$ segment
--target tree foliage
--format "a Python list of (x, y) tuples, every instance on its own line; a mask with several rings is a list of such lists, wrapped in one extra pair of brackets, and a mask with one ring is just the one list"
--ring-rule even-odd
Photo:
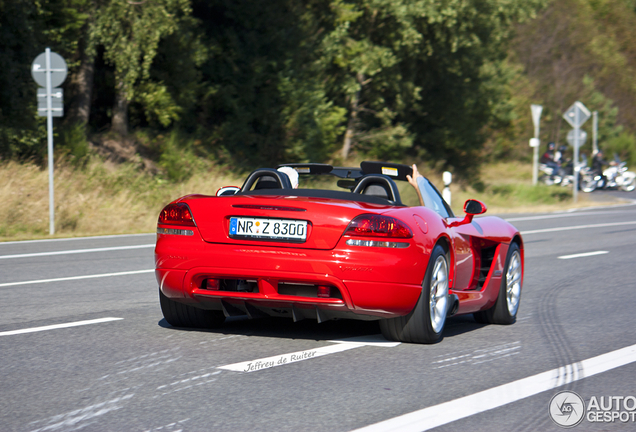
[[(613, 79), (616, 69), (635, 70), (636, 62), (632, 40), (636, 13), (628, 0), (322, 0), (261, 2), (250, 0), (0, 0), (0, 62), (9, 67), (0, 70), (0, 152), (3, 157), (33, 157), (43, 137), (42, 120), (34, 116), (35, 90), (28, 69), (31, 61), (46, 45), (66, 58), (70, 68), (69, 82), (94, 65), (94, 79), (81, 81), (91, 84), (89, 134), (98, 134), (110, 128), (124, 136), (129, 130), (171, 137), (166, 156), (155, 155), (160, 166), (178, 166), (179, 136), (197, 140), (196, 153), (239, 167), (276, 164), (285, 161), (343, 161), (352, 156), (386, 159), (419, 159), (436, 167), (468, 172), (484, 156), (484, 149), (498, 156), (522, 156), (529, 136), (529, 103), (544, 103), (545, 134), (560, 138), (559, 114), (574, 100), (585, 97), (589, 107), (603, 113), (601, 135), (609, 140), (636, 129), (630, 98), (636, 88), (630, 78)], [(88, 91), (79, 85), (69, 92), (69, 113), (76, 93), (87, 95)], [(183, 154), (195, 151), (184, 145)]]

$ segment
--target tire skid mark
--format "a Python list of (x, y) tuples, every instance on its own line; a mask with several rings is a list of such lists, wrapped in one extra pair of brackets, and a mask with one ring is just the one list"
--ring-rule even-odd
[(123, 395), (87, 406), (86, 407), (53, 416), (45, 420), (40, 420), (29, 424), (34, 426), (40, 423), (45, 423), (41, 427), (31, 430), (31, 432), (64, 431), (70, 431), (82, 429), (90, 424), (95, 422), (97, 418), (106, 414), (123, 408), (128, 401), (133, 398), (134, 394), (127, 392), (132, 389), (124, 389), (120, 391)]
[(521, 347), (521, 341), (515, 341), (507, 343), (500, 344), (490, 347), (482, 348), (469, 352), (461, 351), (457, 353), (437, 357), (444, 357), (439, 360), (435, 360), (433, 364), (436, 369), (440, 369), (464, 364), (467, 365), (479, 364), (497, 360), (519, 354)]
[(184, 424), (190, 420), (188, 417), (187, 419), (183, 419), (166, 425), (155, 427), (148, 429), (144, 430), (144, 432), (157, 432), (161, 431), (174, 432), (182, 432)]
[[(33, 422), (29, 424), (31, 432), (51, 432), (80, 430), (92, 425), (98, 429), (104, 415), (127, 408), (127, 404), (133, 397), (137, 404), (144, 404), (166, 395), (190, 390), (215, 382), (222, 373), (216, 365), (180, 373), (169, 373), (183, 363), (185, 357), (182, 347), (177, 346), (167, 349), (159, 350), (111, 363), (110, 373), (94, 379), (87, 388), (75, 391), (83, 401), (93, 399), (93, 403), (84, 407)], [(147, 431), (158, 431), (179, 432), (184, 430), (188, 418), (168, 424), (154, 427)], [(168, 373), (160, 376), (165, 383), (157, 382), (157, 372)], [(133, 388), (127, 383), (138, 380), (141, 383)], [(209, 342), (222, 341), (231, 337), (222, 337)]]
[[(562, 326), (558, 314), (556, 303), (561, 294), (574, 286), (569, 281), (561, 281), (554, 284), (547, 283), (543, 285), (543, 292), (538, 302), (536, 313), (537, 319), (533, 321), (538, 324), (543, 340), (547, 342), (548, 352), (552, 354), (555, 363), (558, 367), (558, 371), (554, 378), (556, 386), (555, 392), (565, 390), (575, 391), (582, 383), (576, 380), (581, 377), (582, 369), (581, 363), (574, 360), (579, 358), (574, 347), (562, 330)], [(543, 405), (539, 412), (530, 412), (519, 423), (518, 432), (533, 432), (537, 430), (545, 430), (553, 425), (547, 413), (547, 409)]]

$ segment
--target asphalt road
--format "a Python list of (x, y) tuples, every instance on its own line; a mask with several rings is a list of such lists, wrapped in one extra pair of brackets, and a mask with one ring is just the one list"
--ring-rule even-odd
[[(549, 416), (550, 400), (564, 389), (579, 394), (587, 407), (594, 400), (607, 404), (611, 396), (620, 407), (588, 411), (577, 431), (636, 430), (636, 419), (620, 420), (636, 414), (636, 307), (635, 284), (636, 204), (617, 207), (589, 209), (569, 213), (505, 216), (524, 234), (526, 271), (518, 322), (510, 326), (479, 325), (469, 316), (449, 319), (443, 341), (435, 345), (391, 344), (380, 338), (377, 323), (342, 321), (321, 324), (273, 319), (248, 320), (234, 319), (219, 331), (173, 329), (162, 319), (153, 269), (154, 235), (124, 236), (8, 243), (0, 243), (0, 431), (237, 431), (241, 430), (294, 431), (411, 430), (434, 430), (509, 431), (563, 430)], [(558, 404), (562, 421), (581, 408), (570, 399)], [(258, 369), (270, 358), (285, 365), (246, 373), (235, 370)], [(620, 417), (611, 422), (590, 421), (613, 413)]]

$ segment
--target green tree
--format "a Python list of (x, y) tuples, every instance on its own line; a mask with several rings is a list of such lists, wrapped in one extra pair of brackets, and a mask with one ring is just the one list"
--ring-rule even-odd
[(328, 92), (348, 111), (348, 124), (341, 155), (346, 158), (350, 149), (355, 148), (381, 156), (409, 150), (411, 154), (464, 170), (473, 164), (484, 140), (481, 131), (505, 110), (500, 102), (505, 89), (503, 64), (514, 22), (531, 16), (542, 2), (498, 0), (476, 1), (447, 0), (442, 2), (430, 0), (409, 1), (391, 0), (351, 1), (335, 0), (330, 2), (333, 25), (324, 42), (322, 59), (335, 77)]
[(151, 94), (162, 100), (166, 99), (165, 89), (161, 84), (149, 83), (149, 72), (161, 39), (177, 30), (179, 18), (190, 13), (190, 6), (188, 0), (169, 0), (143, 1), (111, 0), (99, 9), (91, 34), (96, 43), (104, 46), (104, 59), (115, 67), (115, 101), (112, 113), (111, 129), (122, 136), (128, 135), (128, 107), (140, 86), (145, 85), (142, 95), (145, 100), (153, 100)]
[(36, 93), (37, 86), (29, 73), (31, 63), (41, 51), (43, 38), (40, 30), (42, 26), (41, 9), (39, 3), (16, 0), (0, 0), (0, 70), (0, 158), (26, 158), (33, 157), (40, 159), (42, 155), (40, 139), (43, 131), (38, 128)]

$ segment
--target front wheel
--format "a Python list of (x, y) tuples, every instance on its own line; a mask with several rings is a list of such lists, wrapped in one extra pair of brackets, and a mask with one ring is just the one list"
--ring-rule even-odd
[(495, 304), (488, 310), (477, 312), (474, 315), (476, 321), (481, 323), (500, 324), (513, 324), (516, 320), (520, 299), (522, 287), (523, 263), (519, 247), (516, 243), (511, 243), (508, 252), (504, 273), (505, 277), (502, 279), (498, 296)]
[(588, 193), (593, 192), (596, 188), (597, 183), (593, 175), (583, 175), (580, 179), (580, 189), (584, 192)]
[(159, 289), (160, 303), (161, 309), (165, 319), (171, 325), (175, 327), (198, 328), (202, 328), (209, 329), (218, 327), (224, 322), (225, 318), (221, 311), (211, 310), (206, 310), (197, 308), (177, 302), (167, 297)]
[(636, 188), (636, 177), (632, 177), (631, 179), (624, 183), (623, 184), (620, 188), (624, 191), (630, 192), (635, 190)]
[(437, 244), (431, 254), (422, 287), (422, 293), (414, 309), (408, 315), (399, 317), (381, 320), (380, 325), (383, 336), (388, 339), (402, 342), (431, 344), (441, 340), (449, 305), (449, 268), (446, 253), (441, 246)]

